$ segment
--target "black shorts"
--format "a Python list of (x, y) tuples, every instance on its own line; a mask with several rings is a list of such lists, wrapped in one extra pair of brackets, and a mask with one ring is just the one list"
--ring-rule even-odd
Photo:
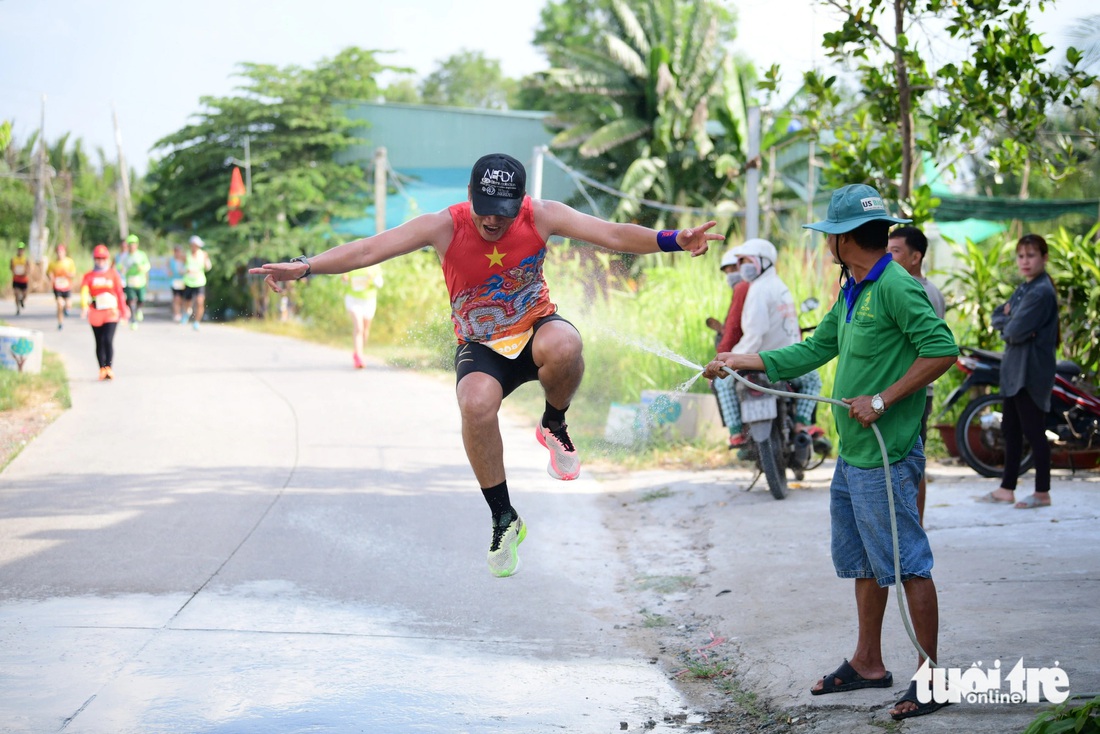
[(12, 285), (13, 289), (17, 290), (21, 290), (25, 293), (28, 289), (28, 283), (22, 282), (24, 283), (18, 282), (13, 282)]
[[(484, 373), (496, 379), (501, 385), (505, 398), (522, 384), (538, 379), (538, 368), (533, 361), (533, 351), (534, 335), (522, 351), (514, 360), (499, 354), (483, 344), (471, 342), (459, 344), (456, 350), (454, 362), (456, 374), (456, 384), (468, 374), (476, 372)], [(537, 320), (533, 326), (535, 334), (545, 324), (552, 321), (561, 321), (573, 325), (556, 313)]]
[(71, 290), (65, 290), (63, 291), (54, 289), (53, 292), (55, 298), (60, 299), (69, 300), (71, 297)]
[(204, 286), (185, 286), (182, 292), (182, 298), (188, 301), (192, 300), (196, 296), (204, 295)]

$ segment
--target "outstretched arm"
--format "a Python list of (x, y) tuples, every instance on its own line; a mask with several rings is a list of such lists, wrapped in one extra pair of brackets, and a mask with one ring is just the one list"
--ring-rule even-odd
[[(658, 230), (633, 224), (609, 222), (580, 212), (562, 203), (549, 200), (535, 200), (535, 221), (540, 233), (546, 239), (555, 235), (581, 240), (616, 251), (639, 254), (655, 253), (663, 249), (658, 245)], [(724, 239), (722, 235), (708, 231), (717, 224), (714, 220), (698, 226), (676, 231), (667, 235), (679, 248), (696, 256), (702, 255), (708, 250), (709, 242)]]
[(434, 246), (438, 251), (449, 242), (454, 229), (449, 212), (445, 211), (422, 215), (397, 227), (374, 236), (355, 240), (332, 248), (313, 257), (308, 258), (308, 262), (269, 263), (249, 270), (250, 274), (264, 275), (266, 283), (276, 292), (282, 292), (281, 282), (298, 280), (307, 274), (340, 274), (382, 262), (426, 246)]

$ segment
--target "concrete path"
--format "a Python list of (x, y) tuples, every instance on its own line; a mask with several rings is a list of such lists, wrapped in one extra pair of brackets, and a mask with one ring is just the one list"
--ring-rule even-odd
[(630, 610), (616, 583), (623, 570), (602, 529), (597, 481), (556, 482), (545, 473), (546, 455), (528, 425), (504, 421), (504, 439), (513, 499), (530, 526), (518, 576), (498, 580), (486, 570), (489, 516), (463, 452), (452, 383), (378, 366), (355, 372), (344, 351), (207, 323), (198, 332), (169, 322), (164, 309), (150, 309), (138, 331), (118, 330), (114, 382), (98, 382), (91, 329), (74, 317), (58, 333), (48, 298), (33, 296), (27, 314), (9, 322), (45, 331), (48, 349), (61, 353), (71, 378), (73, 405), (0, 474), (0, 732), (483, 732), (616, 731), (684, 713), (684, 703), (663, 672), (615, 626)]
[[(851, 583), (836, 579), (828, 556), (828, 463), (777, 503), (744, 469), (636, 472), (563, 484), (550, 479), (530, 425), (505, 418), (503, 427), (510, 486), (531, 530), (516, 578), (496, 580), (484, 569), (488, 516), (462, 451), (452, 383), (375, 366), (356, 373), (343, 351), (207, 324), (197, 333), (157, 318), (117, 337), (116, 383), (96, 383), (90, 329), (74, 322), (57, 335), (45, 304), (33, 300), (29, 322), (47, 330), (48, 348), (63, 354), (72, 379), (74, 405), (0, 475), (0, 732), (609, 732), (653, 726), (654, 731), (877, 734), (898, 729), (885, 713), (906, 687), (916, 661), (892, 594), (886, 613), (884, 653), (895, 687), (813, 698), (809, 686), (852, 653), (856, 633)], [(1030, 511), (973, 503), (997, 484), (962, 467), (932, 465), (926, 525), (934, 548), (941, 615), (941, 664), (959, 668), (1061, 667), (1074, 694), (1100, 691), (1100, 473), (1055, 472), (1052, 508)], [(996, 733), (1022, 730), (1041, 708), (1037, 703), (959, 704), (901, 725), (903, 731)], [(703, 660), (722, 674), (696, 683), (682, 672)], [(756, 712), (723, 721), (735, 698)]]

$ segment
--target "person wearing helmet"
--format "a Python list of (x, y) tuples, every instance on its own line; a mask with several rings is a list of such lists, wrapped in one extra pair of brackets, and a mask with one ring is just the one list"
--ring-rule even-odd
[[(725, 319), (718, 327), (718, 333), (716, 341), (716, 353), (727, 352), (740, 341), (742, 334), (741, 322), (744, 303), (751, 285), (740, 276), (736, 247), (727, 249), (720, 261), (720, 269), (723, 273), (727, 283), (732, 289), (731, 302)], [(713, 380), (711, 386), (716, 398), (722, 422), (730, 431), (730, 450), (739, 446), (745, 441), (741, 435), (741, 422), (733, 378), (728, 376)]]
[[(799, 342), (801, 335), (796, 308), (790, 290), (776, 272), (777, 252), (773, 244), (765, 239), (755, 238), (732, 250), (731, 254), (737, 258), (741, 277), (749, 285), (741, 316), (741, 338), (727, 350), (719, 349), (719, 353), (728, 352), (743, 354), (781, 348)], [(742, 433), (740, 406), (735, 393), (729, 411), (730, 447), (739, 447), (748, 440)], [(790, 381), (795, 392), (811, 395), (820, 395), (822, 382), (818, 370), (812, 370)], [(806, 431), (812, 423), (815, 401), (806, 398), (795, 401), (795, 432)], [(733, 378), (727, 375), (724, 379), (732, 382)]]
[(126, 253), (124, 264), (120, 266), (120, 274), (124, 280), (124, 288), (127, 306), (133, 315), (131, 322), (131, 329), (136, 329), (139, 322), (143, 321), (143, 304), (151, 265), (147, 254), (139, 248), (140, 243), (137, 235), (131, 234), (125, 239)]
[(88, 320), (94, 334), (100, 381), (113, 380), (113, 340), (119, 320), (128, 318), (129, 314), (121, 277), (111, 264), (111, 255), (106, 245), (98, 244), (93, 250), (93, 269), (83, 276), (81, 286), (82, 317)]
[(30, 266), (25, 243), (18, 242), (15, 255), (10, 261), (10, 267), (12, 274), (12, 283), (16, 309), (15, 316), (19, 315), (24, 307), (29, 283)]

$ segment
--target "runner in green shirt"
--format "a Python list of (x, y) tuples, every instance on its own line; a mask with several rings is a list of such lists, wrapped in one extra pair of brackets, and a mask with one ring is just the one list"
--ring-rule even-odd
[[(834, 419), (840, 439), (839, 454), (830, 491), (830, 506), (833, 562), (838, 577), (854, 579), (859, 633), (854, 653), (832, 673), (825, 674), (810, 690), (815, 695), (894, 685), (892, 674), (885, 668), (881, 651), (881, 628), (890, 586), (896, 582), (889, 506), (886, 495), (886, 471), (871, 424), (878, 424), (887, 448), (896, 511), (901, 578), (918, 643), (934, 662), (937, 658), (938, 624), (937, 592), (931, 576), (933, 556), (916, 508), (917, 490), (926, 465), (919, 436), (926, 386), (952, 366), (959, 351), (947, 326), (934, 312), (924, 289), (886, 252), (890, 224), (911, 221), (890, 216), (876, 189), (859, 183), (834, 191), (826, 220), (806, 227), (825, 233), (828, 250), (846, 278), (837, 302), (808, 340), (777, 350), (754, 354), (721, 353), (704, 371), (706, 378), (720, 377), (725, 366), (737, 370), (766, 370), (771, 381), (795, 377), (838, 357), (832, 396), (848, 405), (847, 411), (834, 406)], [(946, 704), (917, 694), (915, 680), (890, 712), (895, 720), (931, 713)]]
[(143, 321), (143, 303), (145, 298), (149, 271), (151, 266), (147, 254), (140, 249), (139, 237), (131, 233), (125, 240), (127, 249), (124, 270), (121, 274), (124, 282), (124, 291), (127, 305), (133, 315), (131, 322), (131, 329), (137, 329), (139, 322)]

